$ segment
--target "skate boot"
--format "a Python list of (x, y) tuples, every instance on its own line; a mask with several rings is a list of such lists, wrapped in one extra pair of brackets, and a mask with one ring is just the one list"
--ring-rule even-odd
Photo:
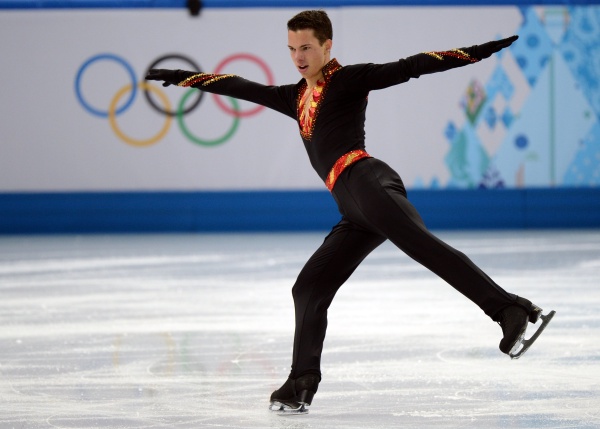
[(272, 393), (270, 400), (271, 401), (270, 410), (275, 412), (295, 414), (304, 414), (308, 413), (307, 407), (310, 406), (314, 395), (317, 391), (320, 380), (320, 376), (315, 374), (307, 374), (295, 379), (288, 378), (282, 387)]
[[(545, 315), (542, 314), (542, 309), (523, 298), (517, 297), (515, 304), (505, 308), (497, 315), (497, 322), (501, 326), (503, 333), (503, 338), (500, 342), (499, 347), (502, 352), (509, 355), (513, 359), (517, 359), (522, 356), (539, 336), (553, 317), (556, 311), (552, 311)], [(542, 322), (530, 339), (524, 339), (528, 322), (535, 324), (540, 318)]]

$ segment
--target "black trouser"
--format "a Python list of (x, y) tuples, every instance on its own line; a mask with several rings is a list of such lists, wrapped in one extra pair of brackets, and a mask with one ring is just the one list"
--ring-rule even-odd
[(310, 373), (320, 374), (320, 361), (327, 325), (327, 311), (337, 291), (369, 253), (388, 239), (409, 256), (436, 274), (476, 304), (492, 319), (501, 310), (514, 302), (515, 296), (506, 292), (473, 263), (467, 256), (446, 244), (429, 232), (417, 211), (406, 197), (406, 191), (399, 175), (385, 163), (374, 158), (367, 158), (359, 161), (345, 170), (338, 179), (332, 193), (343, 216), (342, 220), (335, 226), (319, 248), (308, 261), (300, 273), (292, 290), (295, 307), (295, 320), (296, 324), (291, 379)]

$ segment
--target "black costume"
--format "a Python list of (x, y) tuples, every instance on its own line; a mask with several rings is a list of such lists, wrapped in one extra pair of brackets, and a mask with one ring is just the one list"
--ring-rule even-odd
[[(342, 66), (333, 58), (322, 70), (325, 79), (320, 85), (310, 123), (299, 121), (303, 110), (303, 98), (307, 85), (304, 79), (294, 85), (268, 86), (249, 81), (234, 75), (220, 75), (179, 71), (155, 71), (153, 79), (247, 100), (276, 110), (298, 121), (303, 141), (313, 167), (332, 193), (342, 217), (302, 269), (292, 290), (295, 306), (296, 324), (292, 368), (289, 381), (312, 373), (320, 379), (320, 361), (327, 324), (327, 310), (337, 291), (369, 253), (388, 239), (409, 256), (435, 273), (476, 304), (492, 319), (498, 321), (502, 310), (519, 302), (530, 315), (534, 308), (517, 297), (504, 291), (462, 253), (447, 245), (429, 232), (418, 213), (408, 199), (400, 176), (385, 163), (368, 155), (365, 150), (364, 122), (369, 91), (396, 85), (425, 74), (443, 71), (476, 62), (511, 44), (514, 38), (510, 42), (483, 55), (478, 55), (483, 45), (449, 51), (423, 53), (390, 63)], [(286, 384), (280, 390), (296, 394), (293, 385)], [(305, 389), (316, 391), (314, 386)]]

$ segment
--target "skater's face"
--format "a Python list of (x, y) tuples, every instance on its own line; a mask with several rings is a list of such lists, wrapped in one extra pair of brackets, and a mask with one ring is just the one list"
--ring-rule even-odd
[(296, 31), (288, 30), (288, 46), (292, 60), (297, 69), (304, 78), (310, 83), (316, 83), (316, 80), (321, 77), (321, 69), (330, 61), (330, 52), (332, 44), (332, 40), (328, 39), (322, 45), (314, 35), (314, 30), (310, 29), (303, 29)]

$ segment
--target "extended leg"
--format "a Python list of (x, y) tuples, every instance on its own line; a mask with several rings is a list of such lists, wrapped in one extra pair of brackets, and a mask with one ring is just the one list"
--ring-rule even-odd
[[(399, 217), (404, 218), (402, 222), (403, 226), (395, 225), (382, 227), (391, 232), (388, 238), (414, 259), (438, 275), (481, 308), (495, 321), (502, 326), (503, 336), (499, 346), (500, 350), (513, 358), (517, 358), (527, 351), (531, 345), (543, 331), (554, 315), (554, 311), (543, 316), (542, 309), (527, 300), (507, 292), (499, 286), (465, 255), (442, 241), (429, 232), (413, 206), (403, 196), (397, 196), (392, 204), (397, 204), (400, 209), (396, 211)], [(541, 318), (542, 323), (530, 339), (525, 339), (525, 333), (529, 322), (534, 324)]]
[[(500, 345), (501, 351), (517, 358), (525, 351), (543, 330), (554, 314), (550, 313), (546, 316), (541, 317), (541, 309), (530, 302), (507, 292), (498, 285), (478, 267), (464, 254), (448, 245), (428, 231), (423, 221), (415, 208), (408, 200), (400, 177), (387, 165), (377, 160), (360, 161), (348, 176), (341, 176), (335, 189), (335, 194), (338, 200), (343, 202), (345, 212), (353, 221), (358, 222), (386, 237), (409, 256), (439, 276), (476, 304), (495, 321), (500, 322), (503, 329), (504, 337)], [(544, 323), (529, 341), (523, 339), (528, 322), (535, 323), (539, 314)], [(523, 346), (518, 356), (515, 347)]]

